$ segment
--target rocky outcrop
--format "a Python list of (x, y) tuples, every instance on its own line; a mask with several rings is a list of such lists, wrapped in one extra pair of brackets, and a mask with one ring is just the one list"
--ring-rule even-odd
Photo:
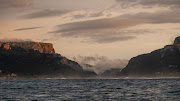
[(63, 58), (58, 62), (61, 64), (65, 64), (69, 66), (73, 69), (79, 71), (83, 71), (83, 69), (77, 62), (70, 60), (65, 57), (61, 57)]
[(169, 76), (174, 76), (172, 77), (180, 76), (180, 37), (177, 37), (175, 40), (173, 45), (168, 45), (161, 49), (153, 51), (153, 52), (146, 54), (140, 55), (131, 59), (128, 64), (122, 71), (119, 75), (122, 76), (156, 76), (160, 77)]
[(84, 71), (80, 65), (76, 62), (68, 59), (67, 58), (55, 53), (54, 49), (52, 44), (48, 43), (27, 42), (9, 42), (11, 43), (0, 42), (0, 76), (5, 75), (3, 76), (8, 76), (28, 77), (50, 77), (77, 78), (83, 78), (97, 75), (92, 73), (91, 73)]
[[(0, 48), (2, 48), (8, 50), (12, 50), (18, 52), (18, 51), (25, 52), (32, 52), (32, 50), (35, 51), (42, 53), (54, 54), (55, 52), (55, 51), (52, 44), (50, 43), (46, 43), (32, 42), (0, 42)], [(21, 50), (19, 49), (23, 49), (23, 51)]]
[(180, 36), (176, 38), (175, 39), (174, 44), (176, 45), (180, 44)]

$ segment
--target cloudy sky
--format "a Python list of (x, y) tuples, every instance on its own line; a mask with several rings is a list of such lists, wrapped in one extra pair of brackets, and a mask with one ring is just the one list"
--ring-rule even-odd
[(41, 42), (49, 42), (54, 44), (54, 47), (57, 53), (59, 53), (66, 57), (71, 58), (79, 56), (104, 56), (110, 59), (120, 59), (124, 60), (129, 59), (140, 54), (151, 52), (151, 51), (162, 47), (167, 44), (171, 44), (173, 40), (176, 36), (180, 35), (180, 0), (0, 0), (0, 40), (29, 40)]

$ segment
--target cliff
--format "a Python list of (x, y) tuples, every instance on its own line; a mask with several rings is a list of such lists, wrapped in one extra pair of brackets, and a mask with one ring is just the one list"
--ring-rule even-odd
[[(52, 44), (50, 43), (46, 43), (32, 42), (0, 42), (0, 48), (2, 48), (8, 50), (12, 50), (18, 52), (18, 51), (23, 52), (32, 52), (32, 50), (35, 51), (42, 53), (54, 54), (55, 52), (55, 51)], [(21, 50), (19, 49), (23, 49), (23, 51)]]
[[(18, 77), (51, 77), (76, 78), (80, 78), (89, 77), (89, 73), (88, 75), (86, 71), (85, 72), (82, 68), (77, 62), (73, 61), (70, 60), (65, 57), (64, 57), (59, 54), (55, 53), (52, 43), (27, 42), (0, 42), (0, 76), (9, 77), (15, 76)], [(94, 76), (96, 74), (94, 74), (90, 76)]]
[(140, 55), (131, 59), (128, 64), (122, 71), (119, 75), (122, 76), (142, 76), (150, 76), (163, 77), (167, 77), (171, 76), (175, 77), (180, 76), (180, 37), (177, 37), (174, 42), (173, 45), (168, 45), (161, 49), (153, 51), (153, 52), (146, 54)]

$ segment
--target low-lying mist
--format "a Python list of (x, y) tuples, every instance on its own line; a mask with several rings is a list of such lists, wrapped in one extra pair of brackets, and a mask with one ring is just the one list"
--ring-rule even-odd
[(73, 56), (72, 60), (76, 61), (82, 66), (84, 70), (92, 70), (96, 72), (98, 74), (103, 72), (107, 70), (114, 69), (112, 68), (121, 69), (125, 68), (128, 63), (129, 60), (123, 59), (109, 59), (108, 57), (102, 56), (82, 56), (78, 55), (80, 56), (74, 57)]

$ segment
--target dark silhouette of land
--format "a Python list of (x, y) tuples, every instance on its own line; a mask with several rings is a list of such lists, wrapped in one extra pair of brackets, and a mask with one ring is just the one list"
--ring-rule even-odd
[(76, 62), (68, 59), (67, 58), (55, 53), (54, 49), (52, 44), (48, 43), (27, 42), (9, 42), (11, 43), (4, 42), (0, 42), (0, 73), (1, 77), (20, 77), (18, 78), (29, 77), (33, 78), (38, 77), (48, 77), (67, 78), (80, 78), (96, 76), (96, 73), (88, 71), (84, 71), (80, 65)]
[(96, 72), (90, 71), (85, 71), (77, 62), (70, 60), (65, 57), (64, 57), (59, 54), (55, 53), (55, 51), (52, 44), (48, 43), (28, 42), (0, 42), (0, 77), (9, 78), (7, 77), (23, 78), (27, 77), (26, 78), (30, 77), (34, 78), (39, 77), (45, 78), (49, 77), (56, 78), (94, 78), (98, 77), (109, 78), (114, 77), (118, 78), (125, 77), (179, 77), (180, 75), (180, 37), (177, 37), (172, 45), (168, 45), (161, 49), (159, 49), (147, 54), (143, 54), (132, 58), (124, 69), (114, 69), (108, 70), (101, 74), (97, 76)]
[(135, 77), (144, 77), (142, 76), (149, 77), (179, 77), (180, 75), (180, 37), (177, 37), (172, 45), (168, 45), (161, 49), (156, 50), (150, 53), (137, 56), (138, 57), (133, 57), (129, 62), (128, 64), (121, 72), (118, 76)]

